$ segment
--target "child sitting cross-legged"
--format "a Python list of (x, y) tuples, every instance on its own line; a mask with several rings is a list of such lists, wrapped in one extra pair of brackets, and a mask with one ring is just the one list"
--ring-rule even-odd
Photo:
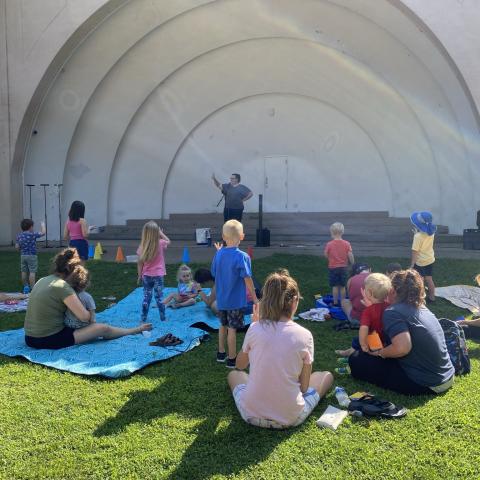
[(169, 294), (163, 301), (164, 304), (173, 308), (179, 308), (194, 305), (196, 302), (196, 298), (199, 292), (200, 287), (197, 283), (193, 281), (192, 270), (186, 264), (182, 264), (177, 271), (177, 286), (178, 292)]
[(254, 321), (246, 333), (242, 349), (237, 358), (236, 366), (240, 371), (250, 365), (250, 374), (239, 371), (231, 371), (228, 376), (228, 382), (241, 417), (248, 423), (259, 427), (280, 429), (299, 425), (304, 422), (331, 387), (333, 378), (330, 372), (311, 372), (314, 358), (314, 345), (312, 333), (293, 320), (300, 299), (300, 295), (297, 283), (285, 269), (269, 275), (262, 290), (263, 295), (259, 305), (254, 308)]
[(85, 291), (88, 287), (90, 283), (89, 280), (89, 271), (82, 265), (77, 265), (72, 272), (66, 279), (66, 281), (73, 289), (76, 293), (80, 301), (87, 311), (91, 313), (90, 319), (86, 321), (83, 321), (76, 317), (72, 311), (68, 309), (66, 310), (65, 315), (64, 324), (68, 327), (75, 329), (82, 328), (90, 324), (95, 322), (95, 313), (96, 307), (94, 299), (89, 293)]
[[(372, 273), (365, 279), (365, 288), (362, 289), (363, 301), (366, 307), (361, 316), (359, 332), (359, 336), (353, 339), (351, 348), (344, 350), (336, 350), (335, 353), (341, 357), (343, 357), (341, 363), (348, 363), (347, 358), (357, 350), (361, 350), (367, 352), (382, 349), (384, 344), (383, 325), (382, 317), (385, 310), (389, 305), (387, 301), (390, 292), (392, 288), (390, 277), (380, 273)], [(336, 373), (350, 373), (348, 367), (341, 367), (336, 369)]]

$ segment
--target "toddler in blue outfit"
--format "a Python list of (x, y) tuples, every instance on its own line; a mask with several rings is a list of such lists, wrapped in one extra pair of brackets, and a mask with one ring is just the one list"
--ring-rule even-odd
[(23, 293), (29, 293), (35, 284), (36, 277), (36, 273), (38, 269), (38, 261), (36, 247), (36, 240), (45, 235), (45, 226), (44, 222), (41, 222), (41, 228), (40, 232), (34, 232), (33, 230), (34, 222), (30, 219), (23, 219), (21, 222), (21, 226), (22, 232), (17, 235), (16, 240), (16, 248), (20, 250), (21, 254), (20, 266), (21, 268), (21, 277), (23, 286)]
[[(217, 362), (226, 362), (227, 368), (235, 368), (236, 354), (236, 330), (243, 327), (244, 310), (247, 305), (247, 289), (255, 305), (258, 302), (252, 278), (251, 262), (249, 256), (238, 248), (240, 243), (244, 239), (243, 226), (238, 220), (229, 220), (223, 225), (222, 235), (227, 247), (223, 247), (219, 242), (215, 244), (217, 251), (211, 266), (211, 272), (215, 279), (215, 286), (218, 314), (221, 324), (219, 331), (219, 346), (217, 356)], [(228, 359), (225, 350), (225, 340), (227, 340), (228, 352)]]

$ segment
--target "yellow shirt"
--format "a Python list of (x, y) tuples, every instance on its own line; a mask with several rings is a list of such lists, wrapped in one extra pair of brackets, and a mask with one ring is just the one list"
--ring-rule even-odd
[(421, 267), (429, 265), (434, 263), (435, 259), (433, 247), (434, 239), (434, 235), (429, 236), (425, 233), (421, 232), (416, 232), (413, 239), (412, 250), (418, 253), (417, 257), (416, 264)]

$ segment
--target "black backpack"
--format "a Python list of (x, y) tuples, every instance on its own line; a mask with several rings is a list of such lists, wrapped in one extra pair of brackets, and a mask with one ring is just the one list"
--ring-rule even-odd
[(407, 413), (407, 409), (402, 406), (398, 406), (389, 401), (367, 393), (361, 397), (356, 399), (352, 399), (347, 409), (351, 412), (361, 412), (362, 415), (368, 417), (378, 417), (391, 419), (404, 417)]
[(465, 335), (462, 328), (454, 321), (444, 318), (440, 318), (439, 322), (444, 332), (447, 349), (452, 363), (455, 369), (455, 375), (462, 375), (470, 373), (471, 369), (470, 360), (468, 354), (468, 349), (466, 343)]

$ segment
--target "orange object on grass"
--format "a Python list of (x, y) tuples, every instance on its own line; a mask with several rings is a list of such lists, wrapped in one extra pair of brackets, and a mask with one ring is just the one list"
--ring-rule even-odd
[(383, 348), (383, 345), (379, 335), (376, 331), (375, 331), (368, 335), (367, 340), (368, 346), (371, 351), (374, 351), (379, 350)]
[(125, 256), (124, 255), (123, 250), (121, 246), (120, 245), (117, 249), (117, 251), (115, 261), (120, 263), (121, 262), (125, 262), (126, 260)]

